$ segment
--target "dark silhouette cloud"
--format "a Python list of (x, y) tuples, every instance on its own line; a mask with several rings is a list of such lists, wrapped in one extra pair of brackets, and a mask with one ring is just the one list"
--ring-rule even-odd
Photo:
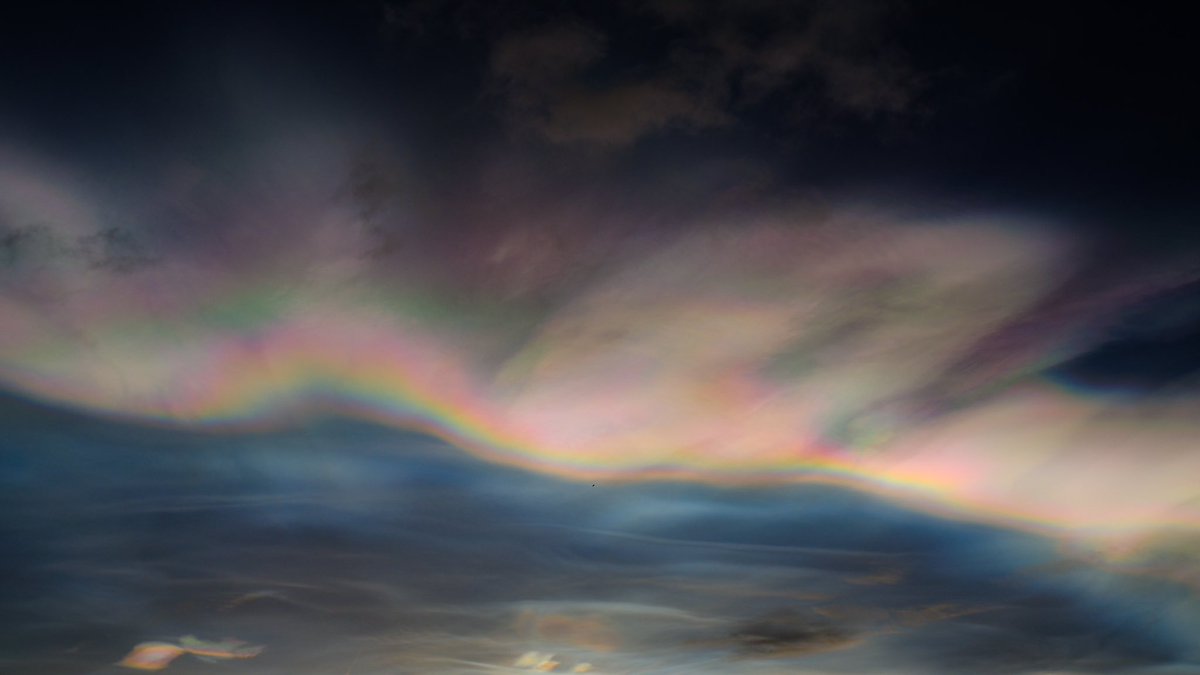
[[(613, 148), (627, 146), (656, 133), (673, 130), (691, 132), (728, 127), (762, 111), (780, 111), (789, 124), (804, 125), (814, 114), (866, 118), (910, 114), (925, 81), (889, 37), (889, 22), (898, 10), (881, 2), (850, 5), (827, 2), (789, 3), (666, 3), (614, 4), (605, 12), (590, 12), (582, 6), (573, 20), (545, 19), (540, 11), (466, 10), (469, 5), (419, 3), (407, 7), (389, 6), (385, 13), (389, 25), (409, 27), (415, 39), (428, 35), (432, 23), (449, 20), (458, 34), (484, 39), (489, 46), (490, 90), (503, 101), (506, 120), (514, 129), (556, 144)], [(615, 23), (639, 25), (643, 35), (662, 41), (654, 46), (613, 32)], [(468, 27), (463, 16), (491, 15), (492, 20)]]

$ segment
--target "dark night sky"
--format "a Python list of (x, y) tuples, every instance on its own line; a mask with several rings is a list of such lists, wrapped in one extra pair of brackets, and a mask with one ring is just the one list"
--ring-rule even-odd
[[(902, 68), (903, 102), (890, 106), (839, 107), (810, 75), (781, 85), (763, 100), (729, 107), (736, 120), (705, 133), (679, 128), (652, 149), (706, 157), (750, 154), (764, 158), (784, 171), (783, 181), (828, 186), (880, 181), (1081, 211), (1098, 220), (1115, 211), (1174, 226), (1187, 217), (1195, 168), (1197, 104), (1189, 89), (1195, 72), (1187, 20), (1162, 6), (1101, 4), (1086, 8), (1015, 3), (983, 7), (928, 2), (893, 5), (858, 3), (845, 10), (846, 51), (870, 68)], [(787, 24), (778, 17), (807, 16), (812, 4), (747, 3), (745, 12), (727, 10), (701, 22), (673, 25), (648, 9), (655, 3), (516, 3), (503, 9), (484, 3), (353, 3), (197, 3), (187, 6), (156, 3), (50, 3), (11, 5), (4, 10), (2, 109), (6, 122), (70, 153), (136, 156), (167, 143), (196, 143), (198, 153), (215, 117), (227, 113), (235, 86), (286, 87), (293, 84), (305, 94), (379, 107), (396, 122), (419, 129), (433, 155), (503, 135), (503, 100), (485, 90), (489, 53), (498, 39), (534, 27), (563, 24), (592, 26), (606, 36), (606, 60), (586, 76), (597, 81), (653, 69), (669, 51), (707, 31), (737, 27), (747, 42), (769, 42)], [(239, 61), (258, 60), (262, 72), (246, 75), (251, 84), (235, 82)]]

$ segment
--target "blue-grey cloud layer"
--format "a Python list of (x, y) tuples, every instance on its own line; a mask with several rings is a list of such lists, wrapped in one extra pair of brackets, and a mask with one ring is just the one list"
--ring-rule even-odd
[(170, 668), (182, 673), (429, 673), (522, 672), (513, 665), (529, 651), (555, 655), (562, 672), (585, 662), (601, 673), (877, 673), (1155, 672), (1147, 668), (1185, 663), (1198, 608), (1163, 581), (1116, 577), (1066, 560), (1054, 543), (1011, 532), (932, 519), (832, 489), (806, 488), (748, 491), (669, 484), (592, 487), (481, 465), (420, 436), (331, 420), (283, 434), (225, 436), (153, 430), (75, 417), (4, 400), (3, 527), (4, 565), (4, 672), (83, 673), (110, 667), (136, 642), (189, 635), (235, 637), (268, 647), (258, 659), (219, 666), (185, 658)]

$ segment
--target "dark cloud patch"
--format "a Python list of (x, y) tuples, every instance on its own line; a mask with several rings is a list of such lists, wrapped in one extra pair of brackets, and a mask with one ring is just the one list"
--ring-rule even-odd
[(666, 73), (629, 76), (621, 74), (604, 83), (588, 83), (589, 71), (604, 60), (608, 44), (602, 32), (577, 25), (563, 24), (509, 34), (500, 38), (492, 53), (491, 72), (502, 97), (508, 101), (510, 121), (516, 128), (530, 131), (553, 143), (620, 146), (629, 144), (648, 134), (667, 128), (698, 129), (724, 125), (730, 121), (715, 101)]
[(63, 263), (116, 273), (128, 273), (154, 264), (159, 261), (136, 234), (127, 228), (109, 227), (92, 233), (75, 236), (65, 236), (48, 225), (34, 224), (16, 227), (0, 227), (0, 269), (17, 274), (44, 271), (51, 265)]
[(62, 254), (67, 250), (66, 244), (56, 237), (47, 226), (35, 225), (0, 227), (0, 267), (13, 270), (28, 266), (36, 266)]
[(765, 657), (778, 658), (847, 647), (858, 639), (853, 632), (820, 615), (805, 616), (795, 611), (780, 611), (749, 622), (739, 628), (730, 636), (744, 657)]
[(423, 3), (385, 8), (385, 23), (419, 40), (441, 25), (461, 39), (483, 40), (489, 45), (488, 78), (507, 125), (525, 134), (562, 146), (623, 147), (666, 131), (696, 132), (729, 128), (765, 115), (786, 127), (805, 127), (821, 117), (867, 119), (911, 114), (925, 81), (890, 38), (889, 21), (897, 15), (896, 9), (883, 3), (848, 6), (836, 3), (664, 3), (580, 6), (554, 12), (536, 3), (519, 9), (476, 8), (472, 3)]
[(814, 2), (800, 3), (718, 3), (665, 0), (648, 6), (670, 25), (687, 27), (703, 37), (697, 42), (720, 56), (714, 63), (694, 63), (731, 78), (730, 86), (743, 92), (733, 104), (750, 105), (778, 93), (797, 95), (796, 106), (823, 108), (865, 116), (908, 112), (923, 87), (923, 77), (912, 67), (903, 51), (891, 39), (888, 26), (903, 13), (895, 4)]
[(118, 227), (110, 227), (80, 239), (80, 249), (90, 265), (96, 268), (119, 273), (131, 272), (154, 264), (158, 260), (134, 233), (127, 229)]

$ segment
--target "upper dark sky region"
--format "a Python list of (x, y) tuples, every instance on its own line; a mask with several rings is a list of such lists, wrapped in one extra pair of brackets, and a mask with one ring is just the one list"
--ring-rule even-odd
[(0, 6), (0, 672), (7, 674), (441, 675), (539, 672), (638, 675), (1200, 674), (1200, 60), (1188, 12), (1161, 3), (1030, 3), (640, 0), (351, 0), (344, 2), (50, 2)]

